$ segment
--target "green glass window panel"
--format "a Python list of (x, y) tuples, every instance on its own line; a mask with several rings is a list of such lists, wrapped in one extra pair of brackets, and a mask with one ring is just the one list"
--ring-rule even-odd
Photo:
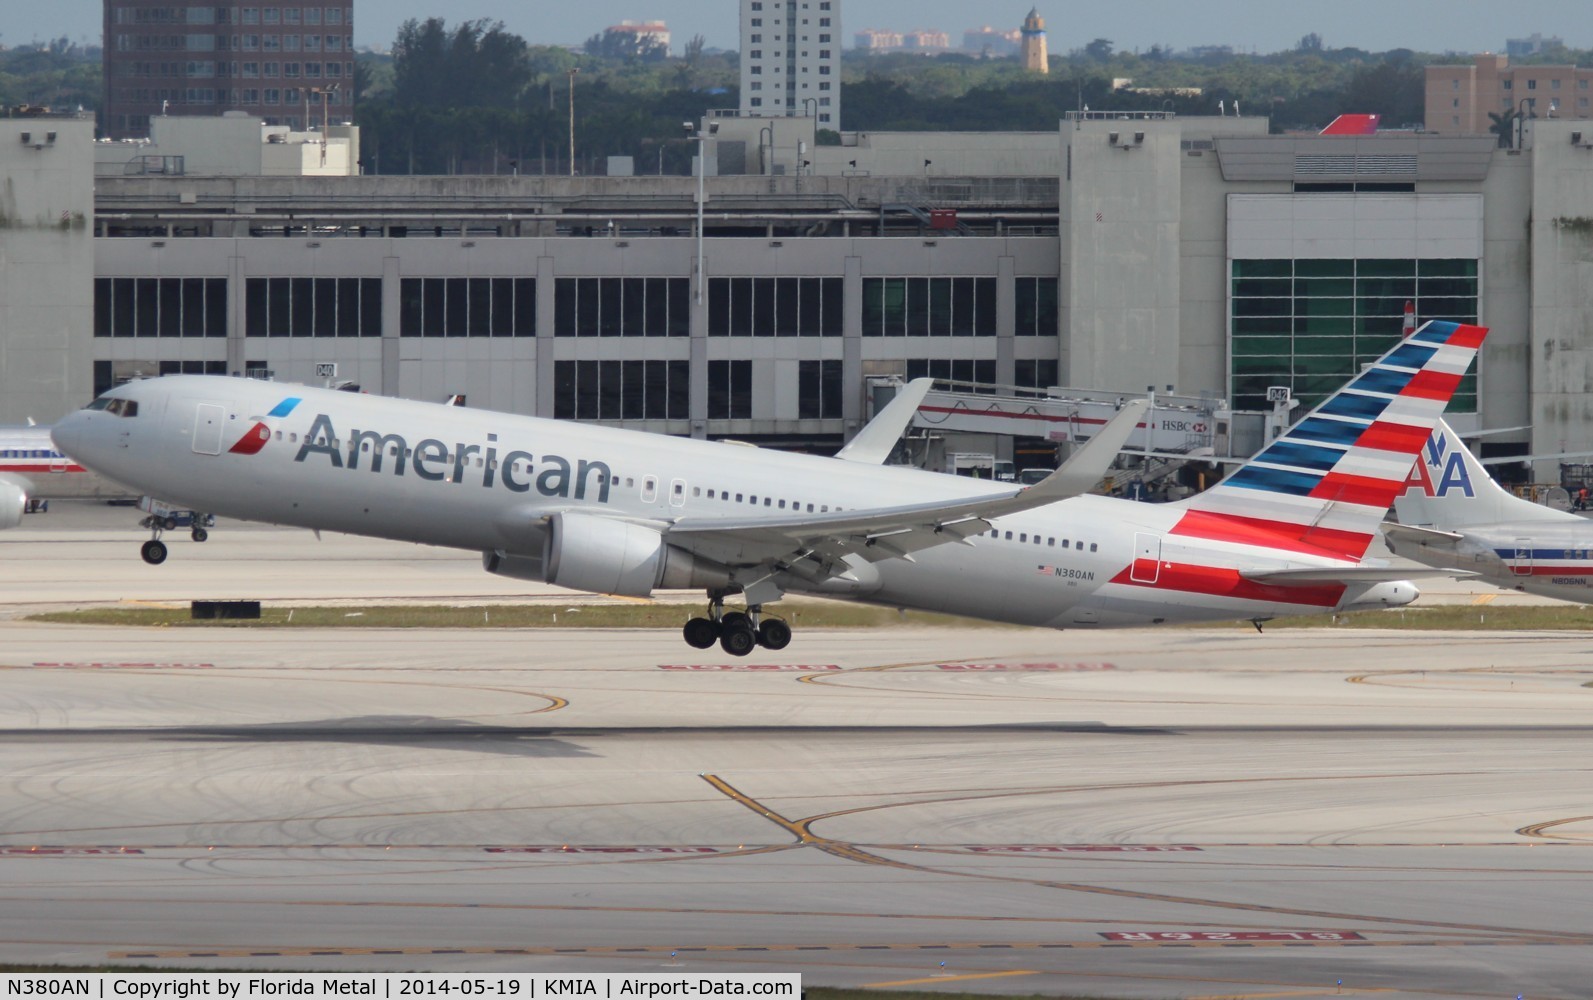
[(1475, 277), (1477, 273), (1477, 261), (1473, 259), (1437, 259), (1421, 260), (1417, 262), (1417, 273), (1420, 278), (1435, 277)]
[(1236, 317), (1256, 317), (1260, 316), (1277, 317), (1288, 317), (1293, 311), (1294, 300), (1287, 298), (1254, 298), (1250, 299), (1233, 299), (1233, 312)]
[(1348, 358), (1342, 355), (1325, 356), (1321, 357), (1301, 355), (1297, 354), (1293, 361), (1292, 371), (1297, 375), (1329, 375), (1345, 381), (1358, 367), (1350, 364)]
[(1282, 378), (1286, 375), (1289, 367), (1288, 359), (1269, 356), (1248, 357), (1236, 356), (1233, 360), (1233, 371), (1235, 375), (1267, 375)]
[(1234, 408), (1258, 410), (1271, 408), (1265, 399), (1267, 388), (1272, 385), (1287, 384), (1287, 382), (1271, 376), (1241, 375), (1236, 374), (1233, 380)]
[(1478, 301), (1474, 298), (1424, 297), (1417, 300), (1416, 307), (1419, 320), (1424, 321), (1432, 319), (1447, 319), (1460, 322), (1475, 322)]
[(1355, 261), (1348, 259), (1304, 259), (1295, 261), (1295, 276), (1308, 278), (1315, 277), (1352, 277), (1355, 272)]
[(1341, 278), (1297, 278), (1294, 283), (1294, 292), (1296, 296), (1322, 296), (1345, 297), (1353, 296), (1356, 291), (1354, 279), (1347, 277)]
[(1345, 316), (1299, 316), (1294, 319), (1293, 328), (1296, 336), (1305, 335), (1321, 336), (1326, 335), (1352, 335), (1355, 331), (1355, 320), (1346, 314)]
[(1478, 292), (1478, 283), (1476, 278), (1424, 278), (1419, 280), (1419, 294), (1423, 297), (1459, 297), (1476, 296)]
[(1416, 279), (1409, 277), (1361, 277), (1356, 280), (1356, 294), (1365, 297), (1382, 297), (1406, 300), (1413, 298), (1416, 293)]
[(1387, 297), (1370, 297), (1362, 296), (1357, 301), (1357, 314), (1364, 317), (1379, 316), (1385, 317), (1398, 316), (1402, 319), (1405, 303), (1414, 300), (1410, 297), (1397, 296)]
[(1403, 327), (1403, 315), (1389, 315), (1387, 316), (1363, 316), (1355, 319), (1355, 330), (1358, 335), (1382, 338), (1396, 338), (1401, 335)]
[(1325, 399), (1339, 390), (1347, 379), (1347, 375), (1338, 373), (1302, 375), (1295, 378), (1293, 386), (1295, 396), (1301, 399), (1300, 411), (1305, 411), (1318, 405)]
[(1292, 276), (1292, 261), (1285, 259), (1268, 259), (1264, 260), (1233, 260), (1233, 273), (1235, 277), (1256, 277), (1287, 278)]
[(1354, 338), (1349, 336), (1301, 336), (1294, 339), (1294, 350), (1296, 355), (1333, 356), (1347, 359), (1355, 353)]
[(1286, 336), (1280, 337), (1235, 337), (1232, 342), (1232, 351), (1235, 356), (1254, 356), (1287, 357), (1292, 353), (1292, 338)]
[(864, 336), (878, 336), (883, 333), (884, 301), (884, 279), (870, 278), (863, 281), (862, 322)]
[(1405, 277), (1414, 276), (1416, 272), (1415, 260), (1403, 259), (1366, 259), (1357, 262), (1356, 273), (1362, 277)]
[(1295, 313), (1304, 316), (1354, 316), (1354, 298), (1329, 298), (1323, 297), (1297, 299)]
[(1273, 317), (1264, 317), (1242, 318), (1236, 317), (1232, 322), (1232, 332), (1235, 337), (1250, 335), (1276, 335), (1288, 332), (1288, 321)]
[(1293, 280), (1286, 278), (1241, 278), (1235, 277), (1232, 294), (1236, 297), (1270, 297), (1287, 296), (1293, 294)]

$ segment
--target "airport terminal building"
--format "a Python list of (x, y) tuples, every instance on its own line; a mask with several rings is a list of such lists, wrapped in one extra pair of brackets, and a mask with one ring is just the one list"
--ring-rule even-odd
[(1593, 135), (1582, 122), (1534, 120), (1520, 149), (1498, 149), (1492, 135), (1395, 133), (1363, 137), (1268, 135), (1265, 119), (1086, 114), (1063, 121), (1055, 134), (843, 134), (843, 146), (814, 146), (812, 120), (743, 118), (726, 111), (703, 143), (706, 197), (699, 229), (696, 177), (325, 176), (206, 165), (202, 154), (120, 162), (124, 150), (93, 142), (91, 121), (11, 118), (0, 125), (0, 170), (8, 179), (0, 239), (0, 423), (51, 419), (122, 379), (174, 371), (249, 374), (303, 383), (350, 379), (372, 392), (438, 400), (459, 392), (474, 406), (797, 447), (833, 448), (867, 421), (870, 377), (920, 375), (1010, 386), (1211, 393), (1242, 409), (1264, 409), (1273, 386), (1311, 404), (1399, 338), (1404, 312), (1492, 326), (1477, 373), (1453, 406), (1460, 427), (1532, 427), (1488, 440), (1493, 447), (1545, 453), (1574, 450), (1593, 438), (1593, 346), (1585, 292), (1593, 259)]

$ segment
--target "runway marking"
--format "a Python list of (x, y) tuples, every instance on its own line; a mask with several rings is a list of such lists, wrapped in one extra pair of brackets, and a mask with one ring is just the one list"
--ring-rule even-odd
[[(1593, 816), (1580, 816), (1528, 825), (1518, 829), (1517, 833), (1523, 836), (1539, 838), (1546, 838), (1552, 836), (1544, 832), (1550, 829), (1571, 824), (1593, 821)], [(1551, 835), (1560, 838), (1559, 844), (1564, 844), (1569, 842), (1586, 843), (1593, 839), (1588, 836), (1572, 836), (1565, 834)]]
[[(215, 663), (185, 663), (137, 662), (33, 662), (30, 668), (45, 669), (155, 669), (172, 670), (195, 669), (214, 669)], [(12, 667), (9, 669), (29, 669), (25, 667)]]
[(445, 954), (478, 955), (508, 955), (530, 957), (600, 956), (611, 957), (668, 955), (675, 952), (684, 959), (696, 955), (729, 956), (748, 953), (776, 953), (788, 956), (796, 953), (913, 952), (961, 953), (993, 949), (1017, 951), (1094, 951), (1116, 949), (1335, 948), (1499, 947), (1587, 945), (1586, 941), (1504, 938), (1331, 941), (1268, 941), (1246, 942), (1206, 941), (1072, 941), (901, 943), (865, 944), (851, 942), (812, 944), (717, 945), (691, 946), (674, 944), (633, 946), (555, 947), (350, 947), (310, 946), (257, 949), (232, 947), (113, 951), (106, 954), (113, 959), (152, 959), (341, 956), (403, 955), (418, 956)]
[(1203, 848), (1191, 845), (1130, 845), (1116, 844), (1094, 845), (1082, 844), (1060, 845), (1028, 844), (1024, 845), (957, 845), (950, 850), (958, 847), (970, 853), (1131, 853), (1200, 852)]
[(590, 846), (554, 845), (531, 845), (512, 847), (483, 847), (484, 852), (499, 854), (593, 854), (610, 855), (614, 854), (671, 855), (719, 855), (727, 852), (719, 848), (703, 846)]
[(1475, 596), (1471, 602), (1471, 606), (1479, 606), (1491, 604), (1499, 595), (1495, 594), (1481, 594)]
[(728, 672), (733, 671), (839, 671), (843, 668), (836, 664), (767, 664), (745, 663), (716, 663), (714, 664), (659, 664), (657, 669), (672, 671)]
[(974, 973), (955, 975), (951, 974), (911, 979), (861, 984), (866, 989), (941, 983), (972, 980), (1024, 976), (1041, 974), (1040, 970), (1012, 970), (997, 972)]
[(1061, 672), (1114, 671), (1118, 669), (1114, 664), (1102, 662), (1060, 663), (1055, 662), (1011, 663), (939, 663), (934, 666), (943, 671), (993, 672), (1010, 671)]
[[(1523, 941), (1550, 940), (1583, 944), (1593, 943), (1593, 937), (1581, 934), (1353, 913), (1211, 899), (1056, 880), (965, 871), (913, 864), (885, 858), (854, 845), (826, 838), (813, 832), (810, 827), (819, 820), (875, 810), (951, 800), (927, 800), (858, 807), (794, 820), (782, 816), (714, 775), (703, 775), (704, 780), (730, 798), (797, 836), (801, 846), (810, 846), (832, 856), (892, 869), (990, 882), (1020, 884), (1124, 899), (1338, 921), (1360, 921), (1437, 930), (1524, 936)], [(1230, 947), (1253, 947), (1266, 942), (1167, 942), (1170, 946), (1183, 947), (1211, 944)], [(963, 796), (955, 800), (1005, 797), (1015, 793), (992, 793), (987, 796)], [(1141, 942), (1106, 942), (1106, 946), (1138, 946)], [(1343, 942), (1344, 946), (1369, 945), (1373, 942)], [(1211, 779), (1243, 782), (1269, 779)], [(1287, 941), (1282, 946), (1294, 946), (1307, 943)]]
[(1364, 936), (1353, 931), (1185, 931), (1129, 931), (1099, 932), (1103, 939), (1117, 941), (1315, 941), (1365, 940)]
[[(1318, 989), (1282, 992), (1260, 993), (1229, 993), (1190, 997), (1186, 1000), (1268, 1000), (1272, 998), (1343, 995), (1342, 989), (1336, 988), (1332, 990)], [(1357, 986), (1354, 991), (1359, 994), (1398, 992), (1403, 991), (1390, 988), (1374, 988)]]

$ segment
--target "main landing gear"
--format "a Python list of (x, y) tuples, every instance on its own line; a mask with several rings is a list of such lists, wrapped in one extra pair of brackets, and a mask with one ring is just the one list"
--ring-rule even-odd
[(772, 650), (783, 649), (791, 642), (792, 630), (782, 619), (763, 616), (762, 605), (749, 605), (745, 613), (736, 611), (726, 612), (723, 606), (723, 594), (711, 593), (707, 617), (694, 617), (684, 625), (683, 634), (685, 641), (694, 648), (707, 649), (717, 642), (726, 653), (735, 656), (747, 656), (759, 645)]
[(176, 530), (183, 526), (190, 527), (190, 538), (197, 543), (204, 543), (208, 538), (207, 528), (215, 524), (214, 514), (184, 513), (151, 514), (140, 521), (140, 526), (150, 530), (153, 536), (141, 546), (141, 557), (149, 565), (158, 565), (164, 562), (169, 554), (167, 546), (161, 539), (163, 532)]

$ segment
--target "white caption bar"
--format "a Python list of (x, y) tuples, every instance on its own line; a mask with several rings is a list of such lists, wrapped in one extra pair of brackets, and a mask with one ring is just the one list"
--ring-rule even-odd
[(501, 974), (485, 975), (410, 973), (402, 974), (174, 973), (154, 972), (125, 974), (0, 974), (0, 999), (82, 997), (92, 1000), (194, 1000), (199, 997), (226, 1000), (279, 1000), (289, 998), (369, 997), (398, 1000), (409, 998), (482, 998), (488, 1000), (538, 1000), (542, 998), (598, 998), (602, 1000), (650, 1000), (679, 997), (749, 997), (798, 998), (801, 994), (801, 974), (662, 973), (577, 975), (537, 974)]

